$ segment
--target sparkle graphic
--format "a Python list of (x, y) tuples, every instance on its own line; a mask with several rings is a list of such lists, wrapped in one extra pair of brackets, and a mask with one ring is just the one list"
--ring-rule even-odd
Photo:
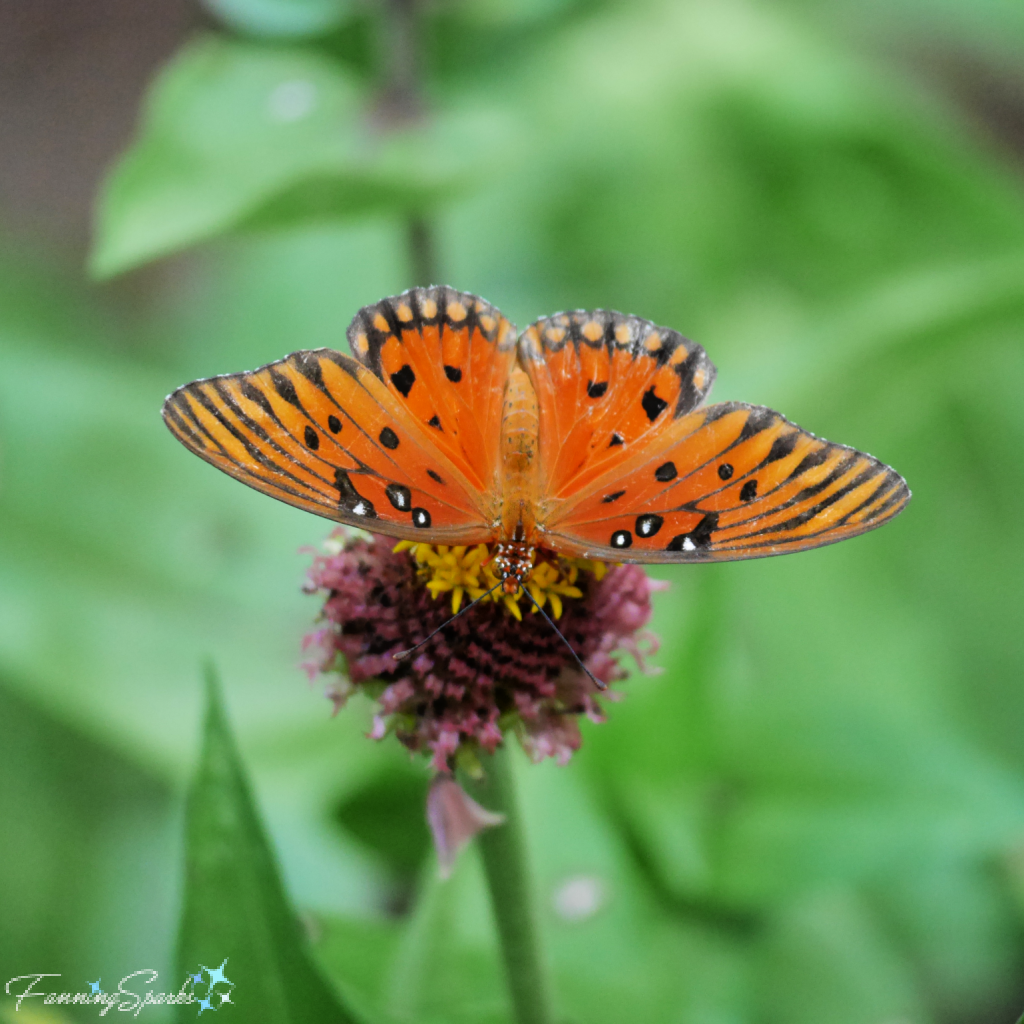
[(90, 994), (93, 995), (98, 994), (102, 994), (102, 991), (100, 987), (101, 979), (96, 980), (98, 981), (92, 982), (87, 982), (90, 986), (91, 990)]
[(216, 1011), (216, 1008), (212, 1006), (212, 1001), (208, 998), (202, 998), (198, 1000), (200, 1009), (197, 1014), (201, 1015), (204, 1010), (210, 1009)]
[(197, 985), (202, 983), (202, 976), (201, 972), (196, 972), (198, 973), (190, 974), (189, 976), (193, 983), (193, 985)]
[(220, 1006), (222, 1006), (226, 1003), (231, 1003), (234, 1005), (232, 1000), (230, 998), (230, 991), (227, 993), (220, 993)]
[(208, 986), (211, 991), (218, 983), (222, 982), (229, 985), (234, 985), (226, 977), (223, 972), (227, 957), (222, 963), (219, 968), (211, 969), (205, 966), (201, 966), (201, 970), (205, 971), (209, 976)]

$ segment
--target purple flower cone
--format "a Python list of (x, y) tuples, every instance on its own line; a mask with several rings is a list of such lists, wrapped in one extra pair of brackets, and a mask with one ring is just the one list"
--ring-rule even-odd
[[(597, 694), (614, 699), (612, 693), (599, 691), (546, 620), (523, 602), (520, 622), (502, 604), (486, 600), (459, 617), (405, 660), (393, 656), (417, 645), (453, 615), (450, 599), (430, 595), (409, 551), (393, 552), (394, 540), (376, 536), (371, 539), (347, 539), (338, 553), (317, 555), (309, 573), (308, 592), (325, 592), (322, 627), (305, 638), (310, 678), (323, 674), (336, 677), (327, 692), (339, 708), (351, 693), (362, 688), (380, 704), (371, 736), (379, 738), (391, 730), (410, 750), (428, 752), (437, 771), (451, 771), (456, 753), (465, 748), (490, 752), (503, 742), (503, 733), (513, 728), (534, 760), (550, 756), (565, 764), (580, 744), (579, 715), (603, 721)], [(666, 585), (649, 579), (640, 566), (612, 567), (599, 582), (591, 573), (580, 572), (575, 583), (583, 597), (565, 599), (557, 626), (590, 671), (608, 685), (627, 676), (615, 657), (621, 652), (631, 653), (644, 670), (644, 657), (657, 651), (658, 639), (645, 628), (651, 616), (651, 594)]]

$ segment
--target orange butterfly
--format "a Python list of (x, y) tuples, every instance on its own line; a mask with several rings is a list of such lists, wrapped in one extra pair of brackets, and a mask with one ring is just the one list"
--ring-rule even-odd
[(700, 408), (717, 373), (702, 347), (638, 317), (607, 311), (563, 313), (539, 320), (520, 334), (496, 309), (476, 296), (441, 286), (414, 289), (360, 310), (347, 331), (354, 358), (329, 349), (298, 352), (258, 370), (194, 381), (168, 396), (162, 414), (175, 437), (199, 456), (257, 490), (329, 519), (403, 539), (450, 545), (498, 544), (495, 571), (510, 595), (528, 578), (536, 547), (589, 559), (644, 563), (722, 561), (779, 554), (821, 546), (873, 529), (901, 512), (911, 495), (901, 475), (867, 454), (817, 438), (766, 407), (730, 402)]

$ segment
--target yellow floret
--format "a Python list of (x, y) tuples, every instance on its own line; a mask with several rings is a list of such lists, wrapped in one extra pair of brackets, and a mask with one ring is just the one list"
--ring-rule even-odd
[[(394, 547), (394, 552), (409, 551), (417, 565), (417, 576), (435, 598), (444, 593), (451, 593), (452, 613), (458, 613), (465, 595), (474, 600), (483, 597), (489, 601), (502, 601), (510, 614), (521, 621), (522, 613), (519, 602), (523, 590), (513, 596), (496, 591), (489, 593), (500, 582), (491, 567), (489, 547), (482, 543), (473, 547), (437, 545), (400, 540)], [(582, 598), (583, 592), (575, 585), (580, 571), (591, 573), (598, 582), (608, 572), (605, 563), (583, 559), (567, 559), (558, 557), (556, 561), (543, 559), (534, 564), (526, 584), (529, 594), (540, 608), (550, 605), (553, 618), (560, 618), (563, 608), (563, 598)]]

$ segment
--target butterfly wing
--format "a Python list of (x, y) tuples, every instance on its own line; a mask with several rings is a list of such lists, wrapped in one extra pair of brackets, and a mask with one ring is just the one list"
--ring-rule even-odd
[(503, 398), (507, 380), (516, 360), (516, 330), (497, 309), (476, 296), (443, 286), (414, 289), (364, 308), (355, 317), (347, 334), (355, 357), (378, 377), (390, 394), (426, 430), (436, 446), (480, 493), (500, 497), (500, 436)]
[(237, 479), (280, 500), (329, 519), (405, 539), (471, 544), (490, 539), (485, 495), (437, 445), (434, 437), (372, 371), (348, 356), (326, 349), (298, 352), (256, 371), (196, 381), (175, 391), (166, 401), (162, 413), (169, 428), (188, 449)]
[[(523, 335), (520, 348), (536, 388), (541, 412), (541, 446), (548, 498), (540, 521), (545, 544), (567, 554), (640, 563), (722, 560), (760, 557), (821, 546), (876, 528), (902, 510), (911, 494), (898, 473), (867, 454), (819, 439), (768, 408), (730, 402), (696, 410), (709, 388), (715, 372), (701, 348), (662, 328), (613, 313), (575, 313), (556, 318), (566, 335), (547, 341), (552, 320), (541, 321)], [(584, 360), (595, 359), (584, 330), (593, 322), (590, 332), (608, 353), (609, 384), (596, 401), (609, 400), (606, 411), (584, 407), (583, 419), (565, 435), (574, 447), (567, 454), (544, 426), (557, 420), (562, 403), (579, 407), (593, 377)], [(624, 321), (635, 325), (633, 346), (614, 353), (609, 340)], [(610, 444), (609, 435), (623, 437), (622, 444)]]
[(540, 492), (554, 506), (577, 496), (598, 478), (614, 472), (631, 459), (638, 448), (663, 432), (665, 426), (699, 406), (710, 390), (716, 371), (702, 347), (672, 331), (636, 317), (601, 310), (564, 313), (537, 321), (519, 339), (520, 359), (538, 396)]

